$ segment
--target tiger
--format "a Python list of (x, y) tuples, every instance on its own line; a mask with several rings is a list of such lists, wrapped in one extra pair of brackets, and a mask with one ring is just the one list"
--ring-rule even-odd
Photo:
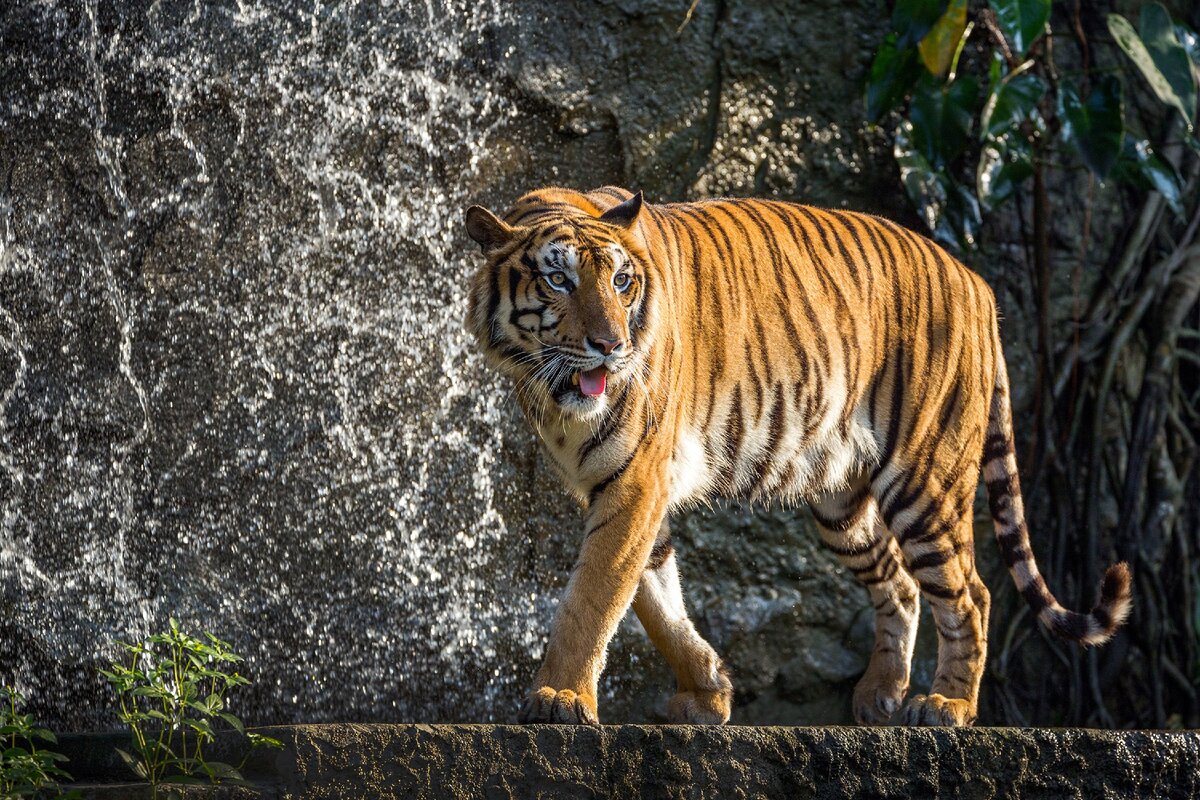
[[(875, 611), (874, 648), (850, 701), (855, 722), (865, 725), (965, 726), (975, 723), (986, 654), (990, 598), (974, 560), (973, 507), (981, 469), (999, 548), (1014, 583), (1040, 623), (1060, 637), (1085, 645), (1103, 644), (1126, 619), (1131, 605), (1131, 573), (1124, 562), (1106, 569), (1095, 608), (1085, 614), (1063, 608), (1046, 585), (1031, 550), (1015, 456), (1009, 377), (1002, 352), (996, 299), (984, 280), (934, 242), (882, 217), (770, 199), (735, 198), (652, 204), (642, 194), (608, 186), (585, 192), (552, 186), (523, 194), (502, 217), (476, 204), (465, 211), (466, 232), (484, 254), (467, 290), (466, 328), (493, 367), (514, 384), (513, 393), (553, 467), (585, 511), (580, 551), (551, 625), (540, 668), (517, 717), (521, 723), (599, 724), (597, 689), (610, 640), (629, 606), (672, 669), (678, 685), (665, 710), (672, 723), (721, 724), (729, 721), (734, 690), (728, 669), (688, 616), (668, 521), (671, 513), (724, 498), (809, 507), (824, 543), (865, 587)], [(928, 600), (937, 634), (937, 664), (928, 694), (908, 695), (920, 597)]]

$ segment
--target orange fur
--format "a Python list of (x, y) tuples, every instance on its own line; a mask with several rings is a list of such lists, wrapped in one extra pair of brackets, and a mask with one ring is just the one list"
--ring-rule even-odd
[(982, 464), (1002, 552), (1019, 588), (1043, 622), (1064, 637), (1095, 644), (1110, 636), (1129, 610), (1130, 586), (1124, 564), (1109, 569), (1100, 605), (1088, 615), (1067, 611), (1049, 594), (1030, 552), (1012, 446), (1011, 410), (993, 295), (983, 280), (934, 244), (881, 218), (765, 200), (722, 200), (652, 206), (622, 189), (606, 187), (585, 194), (552, 187), (522, 196), (502, 220), (475, 206), (467, 214), (468, 231), (488, 256), (471, 285), (468, 326), (497, 367), (516, 381), (521, 405), (567, 485), (588, 509), (583, 544), (523, 718), (528, 721), (597, 722), (596, 688), (610, 637), (630, 605), (677, 675), (679, 692), (667, 708), (675, 721), (724, 723), (730, 715), (731, 686), (719, 659), (686, 616), (666, 520), (669, 511), (717, 496), (810, 503), (826, 542), (867, 587), (876, 611), (876, 650), (854, 696), (854, 714), (861, 723), (884, 723), (899, 709), (908, 689), (918, 590), (930, 601), (939, 635), (938, 664), (930, 694), (911, 698), (899, 719), (910, 724), (971, 724), (985, 657), (989, 595), (973, 564), (972, 504)]

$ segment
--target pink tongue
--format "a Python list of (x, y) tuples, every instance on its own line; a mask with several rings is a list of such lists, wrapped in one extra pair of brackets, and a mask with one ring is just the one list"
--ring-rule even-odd
[(581, 392), (586, 396), (595, 397), (601, 396), (604, 392), (606, 387), (606, 371), (604, 367), (598, 367), (588, 371), (581, 372), (579, 376), (579, 384)]

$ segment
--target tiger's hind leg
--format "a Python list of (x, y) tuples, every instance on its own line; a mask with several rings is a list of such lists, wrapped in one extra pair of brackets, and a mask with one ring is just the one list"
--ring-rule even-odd
[(916, 583), (903, 566), (901, 553), (895, 540), (879, 521), (875, 500), (860, 489), (823, 498), (812, 506), (822, 539), (841, 561), (866, 587), (875, 610), (875, 643), (867, 669), (855, 688), (853, 699), (853, 715), (858, 724), (884, 725), (901, 706), (909, 686), (912, 655), (916, 637), (919, 612)]
[(711, 646), (699, 635), (689, 617), (683, 598), (676, 561), (667, 524), (664, 520), (649, 561), (642, 575), (633, 603), (634, 610), (650, 638), (667, 660), (676, 675), (678, 690), (668, 703), (667, 716), (672, 723), (704, 724), (722, 724), (728, 721), (731, 712), (732, 686), (721, 661)]
[(960, 726), (973, 724), (977, 715), (978, 693), (985, 665), (990, 595), (974, 566), (973, 525), (974, 473), (968, 470), (956, 483), (937, 493), (930, 487), (906, 491), (910, 481), (899, 481), (881, 502), (884, 518), (899, 545), (908, 571), (915, 577), (922, 594), (929, 603), (938, 635), (938, 660), (930, 694), (911, 697), (899, 720), (906, 725)]

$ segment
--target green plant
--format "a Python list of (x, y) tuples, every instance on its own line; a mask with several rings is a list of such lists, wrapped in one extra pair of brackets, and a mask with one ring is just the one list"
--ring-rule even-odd
[[(983, 216), (1014, 197), (1028, 181), (1034, 181), (1036, 193), (1053, 158), (1077, 159), (1100, 180), (1111, 178), (1160, 192), (1176, 213), (1181, 213), (1182, 179), (1173, 164), (1158, 155), (1147, 138), (1133, 135), (1127, 124), (1123, 84), (1116, 75), (1067, 74), (1055, 64), (1050, 27), (1051, 0), (994, 0), (968, 23), (968, 0), (897, 0), (892, 17), (892, 31), (878, 49), (866, 86), (867, 116), (877, 123), (896, 107), (902, 109), (895, 137), (895, 153), (906, 193), (937, 239), (955, 250), (974, 248)], [(1173, 20), (1161, 5), (1152, 2), (1142, 8), (1139, 33), (1121, 15), (1108, 14), (1108, 29), (1159, 99), (1179, 113), (1187, 128), (1186, 141), (1200, 151), (1194, 132), (1197, 81), (1193, 59), (1200, 58), (1195, 32)], [(959, 69), (963, 51), (978, 23), (993, 45), (984, 75)]]
[(23, 698), (14, 688), (0, 685), (0, 800), (37, 797), (78, 798), (78, 791), (62, 793), (57, 781), (69, 781), (72, 777), (57, 764), (67, 760), (64, 756), (39, 746), (38, 741), (56, 745), (57, 741), (52, 732), (44, 728), (35, 727), (32, 715), (21, 714), (19, 710), (23, 704)]
[(231, 651), (229, 644), (206, 632), (202, 639), (182, 631), (173, 617), (167, 630), (136, 644), (117, 642), (128, 653), (128, 663), (115, 662), (101, 673), (118, 694), (121, 720), (131, 728), (133, 753), (118, 751), (133, 771), (151, 785), (156, 798), (162, 784), (244, 783), (240, 770), (249, 756), (249, 750), (237, 766), (207, 759), (204, 748), (215, 740), (216, 726), (220, 721), (249, 740), (250, 750), (262, 746), (282, 748), (280, 741), (245, 730), (241, 720), (227, 711), (226, 695), (234, 688), (248, 684), (248, 680), (229, 669), (243, 659)]

